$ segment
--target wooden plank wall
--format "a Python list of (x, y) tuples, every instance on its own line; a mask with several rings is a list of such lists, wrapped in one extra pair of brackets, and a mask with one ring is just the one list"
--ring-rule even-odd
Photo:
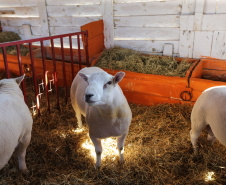
[(117, 45), (137, 50), (142, 52), (162, 55), (164, 48), (164, 44), (170, 44), (174, 47), (172, 47), (174, 55), (179, 55), (179, 45), (180, 21), (179, 23), (180, 17), (182, 4), (182, 0), (171, 1), (139, 1), (131, 0), (127, 1), (123, 0), (115, 0), (114, 9), (114, 21), (115, 25), (114, 32), (115, 37), (114, 44)]
[[(182, 57), (199, 58), (202, 56), (210, 56), (215, 58), (226, 59), (226, 0), (7, 0), (0, 0), (0, 20), (2, 25), (3, 31), (7, 30), (17, 32), (24, 39), (80, 31), (80, 26), (96, 20), (104, 19), (105, 46), (108, 48), (115, 46), (120, 46), (137, 50), (142, 52), (159, 55), (172, 55)], [(64, 40), (66, 48), (68, 45), (68, 40)], [(73, 43), (77, 43), (76, 38), (73, 38)]]

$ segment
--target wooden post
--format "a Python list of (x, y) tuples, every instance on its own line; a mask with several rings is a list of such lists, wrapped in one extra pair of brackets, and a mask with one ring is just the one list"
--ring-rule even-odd
[[(42, 35), (43, 37), (47, 37), (50, 36), (49, 27), (47, 14), (46, 1), (47, 0), (37, 0), (38, 10), (39, 11), (40, 23), (42, 31)], [(50, 45), (50, 43), (48, 42), (44, 42), (45, 47), (46, 45)]]
[(102, 0), (102, 10), (103, 14), (104, 28), (104, 36), (105, 36), (104, 40), (105, 48), (108, 49), (114, 47), (114, 26), (113, 9), (113, 0)]
[(24, 36), (24, 38), (25, 40), (32, 39), (31, 27), (32, 26), (28, 24), (24, 24), (22, 25)]

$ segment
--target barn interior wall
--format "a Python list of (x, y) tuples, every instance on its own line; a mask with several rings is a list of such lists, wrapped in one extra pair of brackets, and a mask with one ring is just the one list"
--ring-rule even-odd
[[(226, 4), (226, 0), (131, 0), (63, 0), (9, 0), (11, 1), (0, 0), (0, 19), (3, 31), (12, 31), (18, 33), (22, 39), (28, 39), (80, 31), (80, 26), (90, 22), (104, 19), (105, 46), (108, 48), (115, 46), (119, 46), (134, 49), (142, 52), (159, 55), (170, 55), (182, 57), (199, 58), (202, 56), (210, 56), (216, 58), (226, 59)], [(64, 41), (65, 47), (69, 45), (68, 40)], [(73, 37), (73, 43), (77, 44), (77, 39)], [(60, 42), (56, 40), (56, 45)]]

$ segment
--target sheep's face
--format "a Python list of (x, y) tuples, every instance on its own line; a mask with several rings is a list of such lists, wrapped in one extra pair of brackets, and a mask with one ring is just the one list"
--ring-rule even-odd
[(83, 73), (79, 73), (80, 77), (88, 83), (88, 85), (85, 92), (84, 98), (85, 102), (89, 104), (90, 106), (97, 105), (102, 105), (112, 103), (114, 95), (114, 89), (117, 84), (117, 83), (121, 81), (125, 74), (124, 72), (119, 72), (114, 76), (111, 75), (105, 72), (97, 72), (99, 73), (94, 73), (91, 75), (87, 75)]

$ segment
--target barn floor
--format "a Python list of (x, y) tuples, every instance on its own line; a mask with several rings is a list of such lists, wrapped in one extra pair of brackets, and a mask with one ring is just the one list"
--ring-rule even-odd
[(192, 105), (178, 105), (166, 104), (148, 107), (130, 104), (133, 113), (133, 117), (128, 136), (125, 143), (125, 161), (124, 165), (120, 165), (118, 161), (118, 156), (116, 148), (116, 142), (111, 143), (112, 139), (105, 140), (103, 148), (102, 167), (99, 171), (95, 170), (93, 157), (94, 149), (88, 137), (88, 129), (85, 122), (82, 130), (77, 129), (76, 119), (70, 102), (66, 105), (62, 105), (61, 112), (53, 108), (51, 114), (44, 110), (41, 117), (35, 116), (32, 134), (32, 139), (27, 151), (26, 161), (30, 172), (26, 175), (18, 171), (18, 163), (15, 153), (7, 165), (1, 171), (0, 180), (0, 184), (104, 184), (202, 184), (206, 183), (221, 184), (226, 184), (226, 148), (216, 141), (212, 147), (207, 143), (205, 131), (199, 139), (199, 154), (194, 157), (189, 137), (190, 123), (189, 119)]

